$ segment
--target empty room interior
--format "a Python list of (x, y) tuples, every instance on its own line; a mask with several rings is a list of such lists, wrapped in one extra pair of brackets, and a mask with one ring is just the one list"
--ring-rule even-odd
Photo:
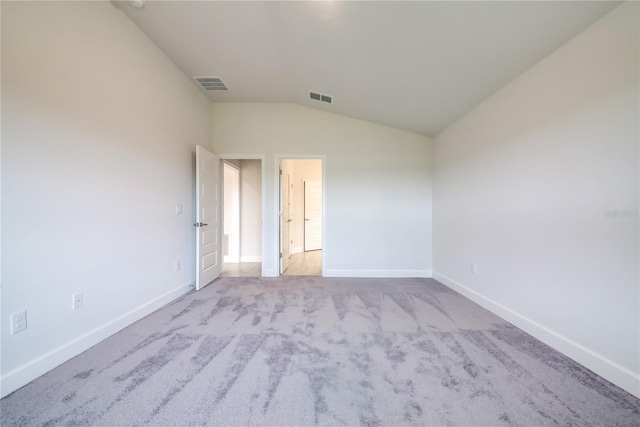
[(1, 296), (0, 425), (263, 425), (268, 426), (373, 425), (640, 425), (640, 6), (636, 1), (314, 2), (1, 1)]

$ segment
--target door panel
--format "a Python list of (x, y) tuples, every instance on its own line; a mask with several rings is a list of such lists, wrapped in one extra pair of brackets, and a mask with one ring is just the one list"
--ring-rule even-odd
[(290, 215), (290, 194), (289, 190), (291, 177), (288, 173), (283, 173), (282, 169), (280, 169), (279, 178), (279, 259), (279, 273), (283, 274), (288, 267), (290, 255), (290, 224), (291, 220)]
[(322, 249), (322, 185), (321, 181), (311, 180), (304, 180), (304, 250), (309, 251)]
[(282, 263), (281, 274), (285, 272), (289, 265), (291, 243), (290, 232), (290, 225), (292, 221), (291, 212), (291, 176), (289, 173), (281, 175), (282, 209), (282, 244), (281, 248), (282, 256)]
[(200, 146), (196, 146), (196, 225), (197, 232), (196, 237), (196, 290), (201, 289), (219, 276), (222, 270), (221, 255), (221, 244), (220, 240), (222, 223), (219, 219), (221, 206), (220, 198), (221, 184), (221, 176), (220, 159), (214, 154)]

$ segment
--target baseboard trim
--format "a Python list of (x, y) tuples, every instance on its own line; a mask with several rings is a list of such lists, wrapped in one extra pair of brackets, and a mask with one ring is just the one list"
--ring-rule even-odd
[(240, 258), (240, 262), (262, 262), (262, 257), (260, 256), (241, 256)]
[(543, 342), (633, 395), (640, 398), (640, 375), (624, 367), (594, 351), (556, 332), (469, 288), (444, 275), (434, 272), (433, 278), (459, 293)]
[(272, 269), (263, 269), (262, 276), (265, 277), (279, 277), (279, 274), (278, 270)]
[(325, 277), (349, 277), (372, 278), (432, 278), (432, 270), (361, 270), (339, 269), (327, 269), (323, 272)]
[(48, 352), (43, 355), (8, 372), (0, 378), (0, 396), (3, 397), (9, 394), (100, 342), (186, 293), (195, 286), (195, 282), (191, 282), (173, 290), (99, 327), (94, 329), (59, 347)]

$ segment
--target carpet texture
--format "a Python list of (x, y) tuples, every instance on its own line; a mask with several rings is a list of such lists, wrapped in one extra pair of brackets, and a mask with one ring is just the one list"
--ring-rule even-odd
[(506, 425), (619, 426), (640, 424), (640, 400), (627, 393), (432, 279), (334, 279), (317, 277), (245, 278), (222, 278), (199, 292), (192, 292), (116, 334), (1, 400), (1, 425), (220, 425), (224, 426), (247, 425), (449, 426)]

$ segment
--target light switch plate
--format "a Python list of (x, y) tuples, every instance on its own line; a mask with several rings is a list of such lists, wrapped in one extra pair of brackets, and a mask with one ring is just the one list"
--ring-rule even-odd
[(82, 308), (83, 304), (83, 297), (82, 293), (78, 293), (73, 295), (73, 301), (72, 306), (73, 310), (78, 310), (76, 309)]
[(183, 210), (183, 209), (181, 204), (177, 204), (176, 207), (176, 214), (182, 214)]

